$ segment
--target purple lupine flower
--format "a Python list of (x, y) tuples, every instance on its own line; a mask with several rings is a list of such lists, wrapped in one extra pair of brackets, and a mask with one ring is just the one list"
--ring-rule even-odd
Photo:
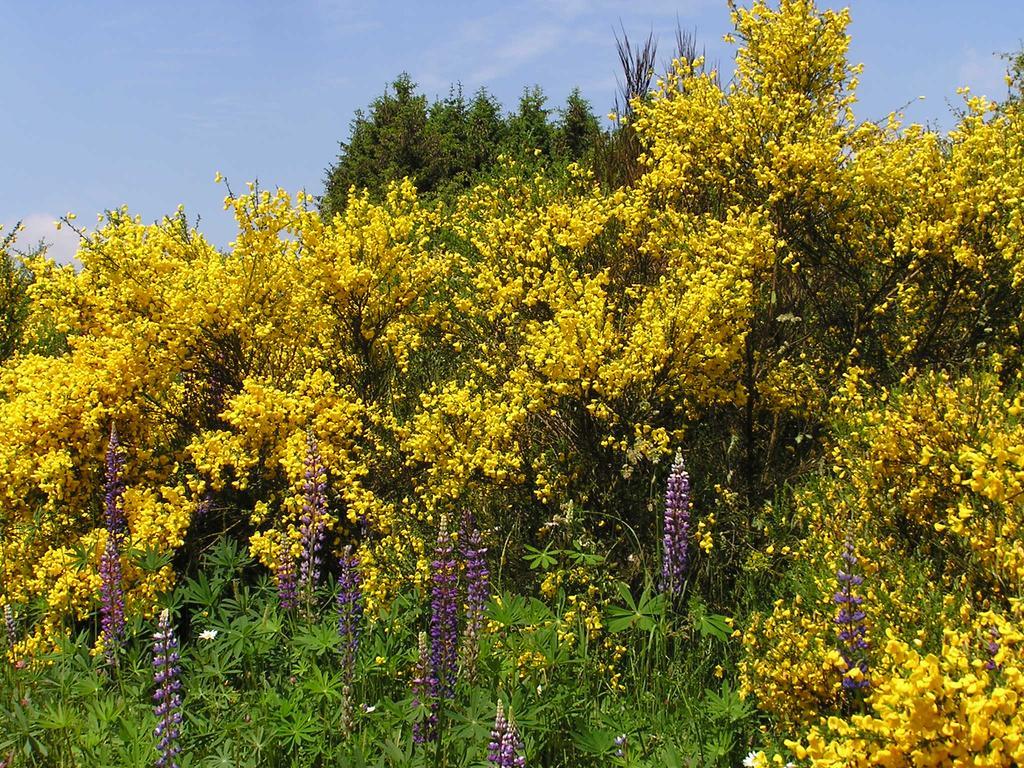
[(996, 626), (992, 625), (989, 629), (990, 640), (987, 642), (986, 647), (989, 657), (985, 664), (986, 669), (992, 671), (997, 671), (1002, 668), (996, 661), (996, 657), (1000, 649), (999, 638), (1000, 640), (1000, 634)]
[(209, 373), (204, 391), (205, 409), (209, 419), (217, 419), (224, 409), (227, 400), (228, 390), (224, 379), (225, 357), (218, 349), (217, 364)]
[(621, 758), (625, 758), (628, 747), (628, 739), (626, 734), (621, 734), (615, 737), (614, 742), (616, 749), (615, 756)]
[(311, 608), (313, 595), (320, 577), (321, 551), (326, 532), (324, 518), (327, 510), (326, 497), (326, 471), (322, 463), (317, 443), (312, 433), (308, 433), (304, 491), (304, 499), (300, 530), (302, 549), (298, 579), (299, 590), (303, 597), (307, 610)]
[(4, 617), (4, 622), (6, 638), (8, 648), (13, 648), (18, 638), (18, 629), (15, 615), (13, 607), (10, 603), (5, 603), (3, 611)]
[(279, 604), (282, 610), (289, 611), (295, 608), (297, 603), (297, 579), (295, 562), (291, 554), (290, 547), (286, 534), (283, 534), (278, 555), (275, 575), (276, 579)]
[(431, 688), (430, 658), (427, 633), (420, 632), (418, 638), (418, 656), (411, 684), (413, 696), (412, 707), (415, 717), (413, 725), (413, 737), (415, 743), (420, 744), (435, 740), (437, 733), (437, 717), (433, 706)]
[(435, 707), (443, 700), (453, 699), (458, 648), (457, 565), (454, 556), (452, 537), (448, 528), (447, 517), (442, 515), (439, 528), (437, 542), (431, 567), (432, 594), (430, 628), (431, 650), (431, 673), (432, 697)]
[(466, 624), (463, 636), (462, 656), (463, 668), (470, 683), (475, 683), (479, 650), (479, 637), (483, 624), (486, 603), (490, 596), (489, 572), (486, 560), (486, 549), (483, 545), (480, 531), (475, 525), (472, 515), (468, 514), (464, 517), (462, 534), (459, 541), (460, 551), (465, 565), (466, 589)]
[(194, 513), (194, 520), (198, 522), (204, 520), (209, 514), (212, 508), (213, 500), (213, 495), (212, 491), (208, 489), (204, 493), (200, 501), (196, 506)]
[(123, 477), (124, 459), (115, 425), (112, 424), (110, 436), (105, 458), (105, 494), (104, 507), (106, 527), (109, 533), (117, 538), (119, 544), (127, 532), (127, 523), (123, 508), (123, 496), (125, 489), (125, 485)]
[(502, 702), (499, 698), (496, 711), (495, 723), (491, 733), (491, 740), (488, 746), (488, 761), (499, 768), (523, 768), (525, 764), (525, 757), (521, 754), (524, 744), (518, 733), (510, 713), (506, 716)]
[(677, 598), (682, 592), (688, 563), (688, 547), (690, 516), (690, 481), (681, 452), (677, 452), (671, 468), (666, 487), (663, 540), (662, 590)]
[(350, 680), (361, 633), (361, 622), (363, 612), (361, 582), (358, 557), (352, 553), (352, 546), (345, 547), (339, 561), (340, 568), (339, 577), (339, 592), (337, 598), (338, 622), (339, 634), (342, 641), (342, 654), (347, 675)]
[[(839, 587), (832, 600), (838, 607), (835, 623), (839, 626), (838, 637), (843, 657), (847, 667), (842, 683), (844, 690), (851, 691), (864, 689), (869, 686), (867, 661), (864, 654), (869, 645), (866, 638), (865, 614), (862, 609), (863, 597), (855, 593), (855, 588), (863, 584), (863, 577), (855, 573), (858, 561), (852, 538), (847, 537), (842, 554), (843, 564), (836, 573)], [(850, 673), (855, 667), (861, 673), (855, 676)]]
[(182, 719), (181, 704), (181, 688), (178, 645), (170, 620), (169, 610), (164, 608), (159, 617), (157, 631), (154, 636), (154, 653), (153, 657), (154, 679), (157, 689), (153, 697), (154, 709), (158, 722), (154, 732), (159, 756), (156, 762), (157, 768), (178, 768), (175, 758), (180, 752), (178, 741), (180, 736)]
[(109, 663), (117, 665), (117, 651), (123, 641), (126, 629), (123, 581), (120, 554), (116, 537), (109, 532), (100, 561), (101, 595), (101, 626), (104, 655)]
[(123, 477), (124, 460), (115, 426), (112, 424), (105, 462), (105, 496), (104, 505), (107, 539), (101, 556), (99, 569), (101, 581), (101, 625), (104, 654), (109, 663), (117, 665), (117, 651), (125, 635), (125, 612), (123, 578), (120, 556), (120, 547), (127, 534), (127, 523), (123, 508), (123, 496), (125, 488)]

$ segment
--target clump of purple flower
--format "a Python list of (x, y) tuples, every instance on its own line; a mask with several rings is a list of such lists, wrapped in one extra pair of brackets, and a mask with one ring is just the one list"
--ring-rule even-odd
[(101, 582), (101, 627), (104, 655), (109, 663), (117, 665), (117, 651), (123, 641), (126, 629), (123, 578), (119, 549), (127, 534), (127, 524), (123, 509), (123, 496), (125, 488), (123, 477), (124, 462), (116, 429), (112, 424), (110, 438), (106, 454), (105, 498), (104, 503), (107, 538), (100, 560), (99, 571)]
[(666, 489), (663, 534), (662, 590), (676, 598), (682, 593), (688, 562), (688, 547), (690, 516), (690, 479), (685, 467), (681, 452), (677, 452), (671, 468)]
[(294, 559), (291, 554), (289, 541), (286, 534), (282, 534), (282, 539), (279, 550), (275, 574), (279, 604), (282, 610), (287, 611), (294, 609), (297, 603), (297, 577)]
[(178, 645), (170, 620), (169, 609), (164, 609), (160, 614), (155, 640), (153, 657), (154, 679), (157, 689), (153, 698), (155, 705), (154, 709), (158, 722), (154, 732), (159, 755), (156, 765), (160, 768), (179, 768), (175, 760), (180, 751), (178, 743), (182, 721), (181, 702), (181, 688)]
[(117, 652), (124, 638), (126, 630), (124, 595), (121, 563), (116, 538), (109, 532), (100, 562), (101, 592), (101, 628), (104, 654), (108, 662), (117, 665)]
[(442, 516), (439, 528), (437, 542), (431, 567), (432, 594), (430, 628), (431, 650), (431, 693), (435, 707), (440, 701), (453, 699), (458, 648), (457, 568), (451, 534), (449, 530), (446, 516)]
[(412, 707), (415, 717), (413, 725), (413, 737), (415, 743), (420, 744), (433, 741), (437, 733), (437, 716), (434, 710), (431, 691), (431, 664), (427, 632), (420, 632), (418, 638), (418, 650), (417, 661), (411, 683), (413, 696)]
[(10, 603), (5, 603), (3, 612), (6, 640), (8, 648), (13, 648), (18, 639), (18, 630), (17, 623), (13, 607)]
[(491, 733), (491, 740), (488, 746), (488, 760), (491, 764), (500, 768), (523, 768), (525, 764), (525, 757), (521, 754), (524, 744), (519, 735), (510, 713), (506, 716), (503, 705), (499, 698), (496, 711), (495, 723)]
[(311, 610), (313, 595), (320, 577), (321, 553), (326, 531), (325, 518), (327, 510), (326, 491), (326, 470), (322, 462), (317, 442), (312, 433), (308, 433), (305, 473), (303, 513), (301, 520), (300, 533), (302, 549), (298, 579), (298, 587), (306, 606), (307, 610)]
[(339, 561), (339, 592), (337, 596), (338, 623), (346, 669), (353, 661), (358, 648), (361, 631), (361, 623), (363, 612), (361, 582), (358, 557), (353, 554), (351, 545), (345, 547)]
[(206, 519), (212, 509), (213, 501), (213, 495), (211, 491), (207, 490), (202, 497), (196, 506), (194, 513), (194, 520), (200, 522)]
[[(843, 688), (849, 692), (864, 689), (869, 686), (867, 661), (865, 655), (868, 645), (866, 635), (865, 614), (862, 609), (863, 597), (857, 594), (855, 589), (863, 583), (863, 577), (855, 572), (858, 564), (858, 560), (852, 538), (847, 538), (842, 553), (843, 564), (836, 573), (839, 587), (833, 599), (838, 608), (835, 622), (839, 628), (838, 637), (842, 653), (847, 669), (842, 681)], [(852, 674), (853, 669), (859, 670), (859, 674)]]
[(998, 671), (1001, 667), (996, 660), (997, 655), (1000, 650), (1000, 643), (999, 645), (1000, 633), (995, 625), (989, 627), (989, 634), (990, 638), (986, 645), (989, 657), (985, 664), (985, 668), (990, 671)]
[(124, 458), (116, 428), (112, 423), (111, 431), (105, 458), (105, 496), (104, 503), (105, 521), (108, 532), (117, 538), (119, 544), (127, 532), (127, 522), (123, 508), (123, 496), (125, 489), (125, 484), (123, 476)]
[(486, 603), (490, 595), (489, 571), (486, 560), (486, 549), (483, 545), (480, 531), (475, 525), (471, 514), (467, 514), (464, 519), (462, 535), (460, 537), (460, 549), (465, 567), (466, 589), (466, 623), (463, 635), (462, 655), (463, 669), (470, 683), (475, 682), (479, 652), (479, 640), (484, 618)]

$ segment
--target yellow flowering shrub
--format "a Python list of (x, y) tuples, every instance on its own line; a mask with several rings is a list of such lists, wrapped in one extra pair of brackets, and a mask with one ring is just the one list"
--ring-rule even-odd
[(365, 481), (371, 467), (388, 466), (390, 453), (379, 441), (393, 415), (380, 407), (388, 378), (405, 368), (433, 314), (424, 301), (446, 268), (445, 252), (427, 248), (434, 218), (419, 207), (411, 185), (398, 185), (380, 206), (356, 197), (343, 216), (323, 223), (302, 194), (294, 204), (284, 192), (251, 191), (225, 201), (238, 218), (239, 234), (228, 255), (213, 249), (179, 217), (148, 226), (122, 210), (113, 212), (79, 248), (80, 272), (36, 260), (29, 325), (52, 325), (67, 336), (67, 352), (54, 358), (28, 353), (13, 358), (0, 372), (0, 422), (7, 437), (0, 451), (4, 599), (13, 602), (46, 601), (45, 619), (26, 643), (36, 647), (69, 615), (82, 619), (95, 608), (102, 534), (103, 457), (112, 424), (126, 449), (124, 507), (131, 539), (124, 555), (129, 604), (148, 610), (155, 594), (174, 583), (171, 569), (135, 574), (133, 552), (170, 553), (185, 547), (196, 509), (211, 493), (230, 519), (220, 521), (252, 531), (252, 550), (269, 564), (284, 538), (294, 534), (307, 429), (322, 437), (324, 461), (337, 495), (331, 529), (364, 520), (392, 538), (388, 568), (395, 569), (416, 551), (400, 526), (392, 530), (395, 501), (379, 499)]
[[(104, 451), (113, 425), (124, 447), (128, 546), (122, 555), (130, 609), (145, 612), (178, 575), (169, 567), (145, 570), (148, 552), (194, 567), (205, 536), (237, 535), (268, 569), (298, 543), (309, 435), (316, 439), (326, 472), (330, 552), (356, 541), (370, 613), (404, 587), (424, 588), (437, 521), (470, 510), (506, 538), (505, 562), (517, 563), (523, 542), (576, 505), (591, 511), (583, 532), (598, 552), (628, 528), (642, 546), (655, 540), (658, 484), (674, 451), (684, 445), (694, 481), (694, 582), (721, 571), (726, 585), (753, 542), (760, 502), (827, 456), (824, 477), (800, 486), (772, 520), (789, 550), (758, 552), (760, 573), (785, 570), (782, 601), (751, 619), (744, 638), (743, 683), (785, 736), (809, 737), (821, 717), (851, 715), (840, 681), (848, 669), (835, 643), (835, 572), (847, 536), (857, 542), (871, 645), (871, 698), (903, 678), (884, 634), (929, 658), (944, 642), (932, 627), (940, 612), (964, 638), (981, 630), (958, 613), (1007, 615), (1024, 570), (1020, 531), (1024, 451), (1017, 374), (1024, 305), (1021, 236), (1024, 201), (1024, 130), (1019, 105), (995, 105), (965, 93), (964, 114), (948, 137), (901, 121), (857, 122), (854, 113), (859, 66), (847, 62), (849, 11), (818, 10), (810, 0), (732, 6), (737, 70), (728, 82), (698, 61), (679, 60), (652, 96), (634, 105), (630, 126), (643, 150), (638, 178), (607, 190), (582, 166), (557, 176), (513, 160), (453, 202), (424, 205), (409, 181), (393, 185), (379, 203), (355, 191), (341, 213), (324, 220), (306, 195), (250, 188), (224, 201), (237, 220), (238, 236), (224, 252), (213, 247), (179, 215), (151, 225), (118, 209), (80, 244), (78, 272), (35, 258), (26, 340), (56, 333), (67, 340), (49, 355), (29, 344), (0, 366), (0, 600), (38, 607), (40, 618), (22, 650), (45, 649), (72, 619), (83, 621), (95, 614), (103, 530)], [(607, 585), (566, 575), (543, 584), (546, 595), (573, 588), (562, 642), (600, 642)], [(821, 743), (853, 735), (836, 726)]]
[[(790, 742), (794, 754), (817, 765), (1011, 765), (1020, 760), (1021, 736), (1018, 708), (1020, 651), (1020, 526), (1024, 497), (1013, 491), (1021, 471), (1020, 374), (1004, 372), (997, 357), (990, 370), (956, 378), (944, 373), (925, 374), (895, 390), (873, 390), (855, 370), (833, 402), (837, 421), (830, 475), (796, 491), (791, 522), (806, 532), (789, 565), (789, 597), (781, 597), (768, 614), (755, 614), (744, 635), (745, 657), (741, 665), (744, 691), (775, 716), (779, 734), (803, 734)], [(840, 686), (847, 669), (835, 620), (841, 547), (846, 539), (855, 543), (863, 585), (869, 687), (861, 705)]]

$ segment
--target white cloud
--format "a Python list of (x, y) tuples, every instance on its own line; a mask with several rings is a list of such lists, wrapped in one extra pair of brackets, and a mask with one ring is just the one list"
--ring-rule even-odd
[[(42, 241), (47, 247), (47, 255), (59, 264), (80, 264), (75, 257), (80, 239), (78, 234), (65, 226), (58, 231), (55, 226), (58, 216), (48, 213), (36, 213), (25, 216), (21, 221), (22, 228), (14, 242), (14, 250), (23, 253), (31, 252)], [(9, 233), (17, 221), (4, 223), (3, 234)]]
[(995, 53), (987, 54), (981, 54), (973, 48), (967, 48), (961, 55), (961, 64), (957, 73), (958, 85), (969, 86), (973, 94), (996, 100), (1002, 100), (1006, 98), (1007, 88), (1004, 78), (1006, 73), (1006, 63), (1002, 57)]

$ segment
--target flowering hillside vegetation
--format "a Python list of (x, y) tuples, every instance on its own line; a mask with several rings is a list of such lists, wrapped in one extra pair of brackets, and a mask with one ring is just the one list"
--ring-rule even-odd
[(412, 182), (394, 183), (380, 200), (354, 188), (341, 212), (327, 220), (307, 193), (226, 188), (239, 233), (226, 252), (212, 246), (179, 214), (149, 226), (126, 210), (109, 211), (80, 245), (78, 271), (33, 256), (23, 304), (13, 278), (0, 286), (19, 333), (0, 367), (0, 543), (7, 664), (0, 676), (0, 765), (612, 765), (889, 766), (1009, 766), (1024, 763), (1024, 419), (1024, 240), (1024, 113), (1016, 100), (998, 104), (965, 92), (958, 124), (947, 136), (890, 117), (865, 123), (854, 118), (858, 67), (847, 62), (849, 12), (820, 11), (808, 0), (733, 9), (736, 68), (731, 79), (685, 58), (631, 111), (643, 172), (623, 188), (599, 184), (591, 168), (508, 158), (468, 191), (422, 203)]

